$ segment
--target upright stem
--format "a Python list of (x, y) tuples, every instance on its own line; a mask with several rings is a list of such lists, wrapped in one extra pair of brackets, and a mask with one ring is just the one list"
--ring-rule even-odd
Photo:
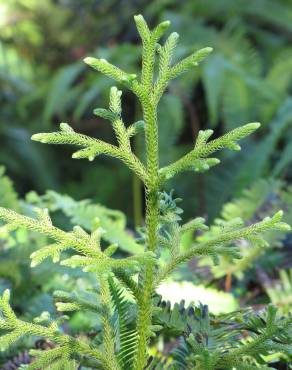
[(142, 193), (141, 181), (134, 173), (132, 179), (133, 199), (133, 213), (134, 225), (136, 229), (140, 227), (142, 224), (143, 215), (142, 194)]
[[(142, 185), (141, 181), (136, 174), (133, 174), (132, 184), (133, 190), (133, 215), (135, 228), (141, 227), (141, 226), (143, 222), (143, 213), (142, 190)], [(134, 151), (137, 156), (140, 157), (141, 151), (141, 138), (139, 134), (138, 136), (134, 136), (133, 142), (134, 146)], [(137, 121), (140, 117), (140, 106), (138, 109), (138, 104), (136, 104), (135, 115)]]
[[(151, 98), (146, 101), (142, 102), (144, 118), (146, 126), (146, 143), (147, 165), (149, 180), (149, 185), (146, 189), (146, 214), (147, 250), (155, 252), (157, 247), (158, 236), (157, 232), (159, 219), (158, 196), (158, 172), (159, 166), (158, 143), (157, 111), (156, 106), (152, 103)], [(147, 361), (147, 348), (149, 337), (151, 333), (150, 328), (152, 320), (152, 297), (154, 282), (154, 271), (152, 265), (147, 265), (140, 277), (140, 284), (143, 292), (140, 298), (137, 326), (138, 328), (138, 346), (135, 370), (143, 370)]]
[[(156, 252), (158, 237), (159, 208), (158, 207), (158, 174), (159, 166), (158, 143), (157, 106), (158, 102), (155, 98), (153, 82), (155, 55), (155, 47), (157, 40), (157, 35), (149, 30), (145, 22), (141, 18), (137, 20), (138, 30), (141, 36), (143, 44), (142, 63), (141, 93), (139, 97), (142, 106), (145, 125), (146, 148), (147, 162), (147, 175), (148, 181), (146, 185), (146, 247), (148, 251)], [(152, 296), (154, 284), (154, 268), (152, 264), (147, 264), (139, 276), (139, 285), (141, 294), (138, 301), (138, 316), (137, 321), (138, 339), (137, 354), (135, 362), (135, 370), (143, 370), (146, 365), (148, 357), (147, 352), (147, 346), (151, 334), (152, 312), (153, 308), (152, 301)]]

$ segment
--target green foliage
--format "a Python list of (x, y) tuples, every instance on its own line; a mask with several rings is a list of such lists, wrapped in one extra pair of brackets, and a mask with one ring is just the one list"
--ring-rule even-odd
[(5, 177), (5, 171), (4, 167), (0, 167), (0, 193), (1, 205), (5, 207), (8, 207), (14, 209), (18, 209), (18, 198), (17, 194), (14, 189), (12, 182), (6, 175)]
[[(242, 154), (236, 155), (226, 152), (220, 154), (221, 165), (189, 182), (183, 177), (174, 178), (170, 186), (187, 195), (189, 202), (184, 206), (187, 218), (194, 209), (202, 211), (212, 219), (217, 216), (223, 204), (259, 177), (273, 173), (290, 179), (291, 108), (289, 104), (291, 89), (290, 7), (287, 1), (260, 0), (256, 4), (251, 0), (237, 2), (226, 0), (219, 6), (210, 1), (176, 2), (172, 0), (160, 3), (156, 1), (131, 2), (108, 1), (104, 4), (94, 0), (79, 2), (69, 0), (65, 3), (46, 0), (41, 2), (28, 0), (7, 2), (3, 0), (2, 5), (0, 74), (3, 87), (1, 94), (0, 155), (9, 172), (17, 182), (17, 187), (23, 194), (29, 187), (42, 193), (48, 188), (72, 194), (74, 198), (94, 198), (111, 208), (121, 208), (132, 222), (131, 181), (125, 169), (118, 166), (116, 161), (98, 159), (93, 170), (89, 164), (76, 164), (73, 169), (62, 149), (41, 149), (28, 141), (28, 136), (38, 130), (54, 130), (57, 122), (71, 122), (74, 129), (91, 136), (97, 134), (113, 144), (110, 128), (100, 118), (94, 124), (88, 113), (94, 106), (97, 98), (103, 105), (107, 98), (109, 81), (101, 75), (87, 72), (79, 60), (89, 52), (99, 59), (103, 57), (138, 76), (140, 52), (132, 25), (127, 18), (142, 7), (151, 24), (160, 19), (171, 19), (184, 41), (178, 44), (178, 34), (172, 34), (165, 46), (157, 45), (162, 70), (175, 46), (177, 56), (183, 57), (206, 45), (217, 47), (201, 67), (171, 83), (159, 109), (160, 133), (160, 162), (163, 166), (173, 161), (192, 147), (193, 140), (199, 130), (204, 130), (206, 121), (215, 131), (224, 133), (236, 127), (239, 122), (258, 121), (263, 122), (263, 130), (244, 141)], [(140, 114), (139, 109), (132, 101), (129, 93), (124, 92), (125, 107), (123, 117), (125, 122), (132, 121)], [(119, 177), (119, 187), (108, 175), (113, 170)], [(101, 177), (107, 180), (97, 188), (91, 185)], [(118, 197), (120, 185), (127, 189), (125, 197)], [(135, 210), (142, 197), (141, 190), (135, 198)], [(168, 122), (172, 122), (173, 131), (167, 130)], [(135, 139), (134, 147), (138, 147), (140, 138)], [(260, 140), (265, 137), (274, 136), (271, 140)], [(79, 178), (83, 179), (83, 187), (79, 186)], [(173, 63), (178, 59), (173, 52)], [(159, 75), (159, 65), (155, 71)]]
[(161, 169), (161, 173), (162, 177), (171, 178), (176, 173), (189, 169), (194, 170), (198, 172), (207, 170), (220, 162), (217, 158), (212, 158), (204, 159), (214, 152), (220, 149), (227, 148), (234, 150), (240, 150), (240, 147), (237, 143), (237, 141), (253, 132), (255, 130), (259, 128), (260, 124), (258, 123), (251, 123), (234, 130), (223, 136), (208, 143), (206, 142), (213, 133), (213, 130), (199, 131), (196, 143), (194, 149), (179, 160), (165, 168)]
[(273, 284), (267, 284), (265, 287), (267, 293), (272, 303), (279, 307), (283, 314), (288, 314), (291, 312), (292, 304), (292, 269), (288, 270), (279, 270), (279, 281)]
[[(292, 319), (284, 319), (276, 316), (277, 311), (274, 307), (269, 306), (266, 311), (255, 315), (247, 312), (243, 315), (239, 313), (231, 315), (226, 315), (215, 319), (209, 316), (207, 306), (203, 306), (195, 308), (190, 307), (185, 310), (182, 304), (179, 312), (176, 308), (177, 315), (181, 323), (184, 323), (184, 335), (180, 346), (174, 351), (172, 365), (160, 368), (175, 369), (187, 369), (191, 368), (202, 369), (243, 369), (255, 369), (259, 366), (263, 369), (270, 369), (271, 367), (265, 366), (262, 356), (266, 354), (270, 348), (276, 349), (276, 347), (281, 351), (290, 352), (289, 344), (290, 340), (289, 331), (289, 326)], [(247, 340), (243, 339), (243, 334), (245, 330), (252, 336)], [(267, 339), (272, 331), (274, 334), (274, 340)]]
[[(73, 158), (85, 158), (91, 161), (101, 154), (119, 159), (138, 176), (145, 188), (146, 200), (146, 213), (143, 252), (124, 257), (115, 255), (120, 243), (112, 244), (104, 248), (101, 244), (103, 230), (98, 224), (86, 231), (79, 225), (68, 231), (55, 227), (47, 208), (34, 208), (30, 217), (0, 206), (0, 218), (9, 230), (24, 229), (44, 235), (51, 242), (31, 254), (31, 267), (39, 265), (47, 258), (69, 268), (77, 268), (93, 275), (98, 288), (93, 290), (98, 296), (98, 307), (73, 294), (57, 292), (56, 296), (58, 309), (69, 311), (77, 310), (92, 310), (98, 313), (101, 329), (92, 339), (63, 332), (62, 325), (67, 316), (60, 316), (55, 319), (44, 312), (31, 323), (17, 317), (9, 302), (10, 290), (5, 290), (0, 301), (1, 314), (0, 327), (4, 332), (0, 340), (1, 348), (6, 349), (25, 335), (45, 338), (53, 342), (53, 348), (36, 353), (36, 358), (27, 369), (52, 367), (57, 369), (82, 365), (89, 361), (92, 367), (110, 370), (127, 369), (143, 370), (149, 365), (149, 347), (151, 338), (155, 338), (164, 328), (153, 319), (161, 309), (155, 302), (155, 289), (179, 266), (197, 256), (209, 256), (218, 264), (220, 255), (235, 259), (240, 258), (240, 250), (234, 242), (240, 240), (264, 242), (264, 233), (271, 230), (289, 231), (291, 226), (282, 221), (283, 211), (278, 211), (272, 216), (246, 226), (241, 220), (235, 219), (223, 225), (222, 231), (205, 240), (198, 239), (186, 250), (181, 249), (181, 241), (184, 234), (198, 229), (204, 232), (207, 228), (202, 218), (196, 218), (186, 223), (181, 222), (181, 209), (177, 207), (178, 199), (173, 199), (173, 194), (165, 192), (166, 182), (177, 173), (192, 169), (196, 171), (208, 170), (219, 161), (209, 156), (218, 150), (226, 148), (236, 150), (240, 148), (237, 141), (247, 136), (259, 127), (259, 123), (252, 123), (239, 127), (209, 142), (212, 130), (199, 131), (193, 149), (174, 162), (160, 168), (159, 161), (158, 119), (157, 112), (160, 99), (171, 80), (197, 66), (211, 51), (210, 47), (201, 49), (178, 61), (172, 62), (171, 57), (177, 42), (178, 34), (171, 34), (163, 46), (157, 44), (171, 23), (163, 22), (151, 30), (139, 14), (135, 19), (138, 32), (142, 40), (142, 66), (141, 75), (129, 73), (103, 59), (90, 57), (84, 58), (87, 64), (129, 89), (138, 99), (142, 108), (146, 158), (145, 164), (133, 151), (131, 140), (141, 124), (126, 125), (121, 114), (121, 92), (115, 86), (110, 89), (109, 110), (97, 109), (95, 115), (110, 120), (116, 139), (116, 145), (81, 134), (65, 123), (61, 123), (59, 132), (33, 134), (33, 140), (50, 144), (70, 144), (82, 148), (73, 154)], [(245, 341), (231, 344), (211, 330), (206, 308), (199, 308), (185, 338), (187, 349), (186, 366), (198, 369), (216, 369), (248, 366), (252, 368), (252, 362), (261, 363), (260, 356), (280, 350), (286, 354), (290, 341), (291, 318), (278, 318), (274, 307), (270, 305), (262, 316), (251, 315), (244, 328), (250, 335)], [(77, 208), (86, 204), (61, 197), (57, 201), (70, 202)], [(101, 223), (109, 214), (99, 208)], [(169, 257), (165, 261), (161, 256), (162, 251), (168, 251)], [(55, 193), (50, 193), (43, 200), (48, 201), (50, 197), (57, 198)], [(135, 310), (132, 317), (126, 316), (133, 305)], [(158, 53), (159, 67), (156, 75), (155, 62)], [(129, 293), (132, 301), (125, 296)]]
[[(250, 369), (262, 368), (270, 370), (271, 366), (265, 366), (265, 349), (274, 344), (280, 350), (291, 356), (291, 351), (288, 343), (290, 343), (289, 329), (287, 330), (290, 324), (284, 319), (278, 315), (277, 310), (270, 305), (263, 312), (254, 313), (248, 309), (215, 316), (208, 313), (208, 306), (202, 305), (195, 307), (191, 305), (187, 306), (183, 300), (171, 307), (170, 302), (161, 301), (161, 297), (155, 297), (159, 310), (153, 320), (164, 328), (161, 333), (166, 339), (165, 346), (169, 345), (173, 348), (167, 356), (161, 351), (154, 351), (149, 369), (167, 369), (171, 370), (180, 369), (231, 369), (235, 368)], [(273, 324), (278, 337), (275, 342), (265, 341), (265, 334), (272, 329)], [(179, 336), (179, 341), (172, 341)]]
[[(214, 225), (211, 226), (209, 232), (207, 232), (198, 239), (201, 241), (206, 241), (221, 233), (225, 229), (231, 227), (235, 219), (241, 219), (244, 225), (248, 225), (255, 220), (261, 219), (271, 212), (274, 212), (279, 206), (287, 210), (284, 219), (287, 223), (292, 223), (291, 205), (291, 187), (286, 187), (281, 181), (271, 180), (261, 180), (255, 183), (250, 189), (246, 189), (241, 196), (224, 205), (221, 214), (221, 218), (215, 219)], [(261, 237), (253, 237), (245, 240), (249, 243), (237, 242), (237, 248), (239, 248), (242, 258), (239, 260), (232, 260), (227, 257), (220, 258), (220, 264), (211, 268), (215, 277), (219, 278), (227, 274), (231, 274), (242, 278), (247, 275), (243, 273), (250, 269), (256, 264), (263, 264), (266, 257), (268, 257), (267, 250), (271, 253), (281, 247), (285, 236), (270, 230), (266, 233), (264, 241)], [(210, 264), (210, 261), (205, 260), (200, 263), (201, 265)], [(275, 266), (278, 260), (274, 253)]]
[[(54, 293), (57, 312), (67, 312), (72, 316), (69, 324), (73, 331), (80, 330), (87, 330), (88, 324), (88, 312), (101, 313), (100, 307), (96, 303), (97, 295), (87, 291), (92, 284), (92, 279), (81, 272), (72, 270), (68, 267), (52, 264), (47, 262), (33, 269), (30, 268), (30, 255), (41, 248), (44, 244), (50, 242), (46, 238), (42, 238), (34, 233), (21, 229), (9, 234), (8, 226), (2, 226), (1, 233), (1, 255), (0, 264), (1, 290), (11, 287), (15, 293), (13, 299), (13, 307), (17, 307), (17, 313), (29, 321), (43, 310), (49, 311), (53, 315), (57, 315), (51, 295), (56, 288), (61, 289)], [(99, 205), (84, 201), (78, 202), (67, 196), (63, 196), (52, 191), (41, 197), (35, 193), (31, 193), (27, 196), (25, 201), (17, 199), (9, 177), (3, 176), (3, 189), (7, 191), (6, 196), (2, 198), (6, 207), (10, 205), (5, 201), (13, 195), (10, 206), (28, 215), (32, 215), (32, 209), (36, 207), (49, 208), (55, 217), (57, 211), (61, 211), (85, 228), (90, 231), (94, 230), (100, 225), (103, 229), (102, 238), (107, 243), (114, 243), (119, 240), (123, 249), (127, 251), (138, 252), (144, 250), (134, 240), (128, 232), (124, 231), (126, 221), (124, 215), (118, 211), (113, 211)], [(24, 347), (34, 347), (34, 340), (30, 341), (25, 338), (11, 348), (10, 352), (2, 353), (0, 358), (1, 365), (5, 358), (10, 358)], [(78, 329), (74, 328), (77, 323)]]
[(119, 363), (122, 369), (133, 368), (133, 362), (136, 354), (137, 344), (137, 333), (136, 329), (135, 324), (133, 326), (133, 314), (131, 315), (132, 308), (133, 304), (131, 304), (125, 295), (125, 291), (120, 287), (116, 283), (113, 278), (109, 280), (111, 294), (113, 302), (115, 307), (116, 313), (115, 333), (117, 342), (117, 354)]
[(62, 195), (53, 191), (47, 191), (46, 195), (40, 196), (33, 192), (29, 193), (26, 198), (29, 203), (38, 207), (45, 208), (52, 212), (62, 211), (65, 215), (69, 217), (72, 224), (75, 225), (77, 224), (89, 231), (94, 231), (99, 226), (103, 231), (101, 235), (102, 239), (111, 244), (115, 244), (118, 243), (120, 248), (125, 251), (131, 253), (144, 252), (141, 246), (137, 244), (134, 238), (126, 229), (126, 219), (124, 214), (117, 210), (111, 210), (99, 204), (94, 204), (88, 200), (76, 201), (67, 195)]

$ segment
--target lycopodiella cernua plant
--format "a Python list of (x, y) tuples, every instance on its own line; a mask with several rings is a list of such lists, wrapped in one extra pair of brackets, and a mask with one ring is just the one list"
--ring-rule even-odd
[[(206, 171), (220, 162), (214, 155), (220, 149), (240, 150), (239, 141), (259, 128), (260, 123), (250, 123), (212, 140), (213, 130), (199, 131), (193, 149), (174, 162), (161, 168), (159, 164), (159, 120), (157, 116), (157, 107), (163, 94), (172, 80), (198, 66), (213, 50), (209, 47), (203, 48), (177, 62), (171, 62), (179, 36), (176, 32), (171, 33), (163, 44), (159, 43), (171, 23), (167, 21), (150, 30), (143, 17), (139, 15), (134, 17), (142, 43), (142, 66), (140, 75), (128, 73), (113, 65), (107, 60), (88, 57), (84, 60), (89, 66), (112, 79), (135, 95), (141, 105), (143, 117), (139, 122), (128, 125), (123, 122), (121, 105), (122, 91), (115, 87), (110, 88), (109, 109), (98, 108), (94, 111), (95, 115), (110, 121), (117, 140), (115, 145), (76, 132), (66, 123), (61, 123), (59, 132), (34, 134), (32, 139), (46, 144), (70, 144), (79, 148), (71, 157), (93, 160), (100, 155), (107, 155), (118, 159), (139, 177), (145, 188), (146, 200), (145, 224), (142, 233), (144, 252), (123, 258), (114, 258), (119, 244), (109, 245), (106, 249), (101, 246), (102, 229), (98, 226), (91, 234), (77, 225), (72, 231), (66, 232), (54, 226), (47, 210), (39, 208), (35, 210), (35, 217), (28, 217), (0, 207), (0, 218), (9, 230), (24, 228), (45, 235), (53, 242), (30, 255), (32, 268), (48, 257), (64, 266), (80, 268), (94, 275), (98, 286), (90, 292), (94, 298), (93, 303), (68, 292), (55, 292), (56, 305), (59, 312), (82, 311), (93, 311), (100, 322), (102, 330), (91, 336), (72, 336), (62, 330), (62, 315), (55, 319), (44, 313), (32, 322), (23, 321), (17, 317), (10, 304), (10, 293), (7, 289), (0, 299), (1, 318), (0, 323), (1, 332), (0, 345), (3, 350), (24, 336), (47, 338), (52, 344), (47, 350), (32, 351), (34, 361), (25, 367), (29, 369), (71, 369), (84, 368), (113, 370), (172, 369), (259, 369), (271, 368), (264, 364), (263, 355), (273, 352), (287, 353), (291, 340), (289, 336), (292, 320), (278, 316), (276, 307), (270, 306), (258, 314), (248, 310), (217, 318), (209, 315), (207, 306), (185, 306), (184, 301), (172, 307), (156, 293), (157, 287), (181, 265), (196, 257), (210, 256), (216, 264), (220, 256), (241, 258), (235, 241), (244, 239), (252, 246), (254, 241), (265, 243), (263, 236), (265, 232), (272, 229), (288, 231), (290, 226), (281, 221), (282, 211), (255, 224), (246, 225), (239, 219), (222, 226), (222, 231), (210, 239), (196, 242), (187, 250), (181, 248), (181, 239), (186, 232), (207, 229), (204, 218), (199, 217), (183, 224), (180, 215), (182, 211), (177, 205), (178, 200), (165, 191), (165, 185), (173, 176), (186, 171)], [(166, 334), (180, 339), (175, 349), (166, 356), (151, 353), (151, 345)], [(132, 151), (131, 138), (142, 133), (145, 137), (145, 163)], [(168, 258), (161, 258), (161, 250), (168, 251)]]

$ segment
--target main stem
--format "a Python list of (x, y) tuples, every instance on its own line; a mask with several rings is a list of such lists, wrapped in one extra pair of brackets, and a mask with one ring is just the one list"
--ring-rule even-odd
[[(148, 174), (150, 181), (146, 189), (146, 214), (147, 250), (155, 252), (157, 247), (158, 237), (157, 233), (158, 231), (159, 213), (158, 202), (158, 172), (159, 166), (158, 143), (157, 108), (150, 97), (142, 102), (144, 119), (146, 124), (146, 142), (147, 164)], [(138, 332), (138, 346), (135, 370), (143, 370), (146, 365), (148, 356), (147, 349), (150, 332), (150, 328), (152, 320), (152, 297), (154, 282), (154, 269), (153, 265), (147, 265), (140, 277), (141, 296), (138, 303), (139, 307), (137, 324)]]

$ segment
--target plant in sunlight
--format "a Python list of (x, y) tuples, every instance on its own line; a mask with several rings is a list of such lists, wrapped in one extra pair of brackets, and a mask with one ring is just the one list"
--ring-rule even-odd
[[(61, 123), (59, 132), (34, 134), (32, 139), (46, 144), (71, 144), (80, 148), (71, 157), (92, 160), (101, 154), (119, 159), (134, 172), (145, 186), (146, 202), (145, 226), (141, 232), (145, 251), (122, 258), (114, 257), (119, 245), (111, 244), (105, 249), (101, 247), (100, 241), (103, 231), (99, 224), (90, 234), (80, 226), (75, 226), (72, 231), (66, 232), (54, 226), (47, 209), (36, 209), (34, 219), (0, 207), (0, 219), (6, 223), (9, 230), (23, 228), (43, 234), (53, 242), (31, 254), (32, 268), (48, 257), (64, 266), (81, 269), (95, 276), (99, 287), (91, 290), (96, 303), (84, 300), (73, 294), (58, 291), (55, 295), (57, 309), (61, 312), (79, 311), (94, 311), (102, 324), (102, 330), (89, 337), (71, 335), (64, 331), (62, 324), (67, 316), (58, 316), (56, 320), (44, 312), (32, 322), (20, 320), (12, 309), (10, 303), (10, 292), (6, 290), (0, 300), (1, 317), (0, 327), (3, 334), (0, 339), (1, 349), (7, 348), (23, 336), (33, 336), (46, 338), (54, 344), (47, 350), (33, 351), (34, 360), (26, 369), (73, 369), (83, 365), (88, 368), (113, 370), (122, 369), (168, 368), (177, 369), (254, 369), (263, 361), (261, 356), (271, 352), (288, 352), (292, 319), (278, 317), (276, 308), (270, 305), (265, 312), (255, 314), (251, 312), (237, 313), (226, 321), (225, 336), (221, 329), (223, 322), (214, 323), (205, 305), (197, 308), (180, 306), (171, 307), (156, 294), (156, 289), (177, 267), (197, 256), (211, 256), (215, 264), (221, 255), (240, 259), (240, 250), (231, 243), (242, 238), (252, 243), (263, 238), (263, 234), (269, 230), (285, 231), (290, 228), (282, 220), (282, 211), (246, 227), (238, 218), (222, 228), (222, 232), (208, 240), (194, 243), (188, 250), (180, 249), (181, 239), (186, 232), (207, 229), (204, 218), (196, 218), (186, 223), (181, 222), (181, 209), (177, 206), (178, 200), (163, 190), (166, 182), (178, 173), (191, 170), (199, 172), (208, 170), (219, 163), (214, 154), (221, 149), (240, 150), (239, 141), (259, 128), (260, 123), (249, 123), (211, 141), (212, 130), (200, 131), (192, 150), (173, 163), (159, 168), (158, 122), (157, 111), (158, 104), (170, 81), (199, 64), (212, 50), (208, 46), (173, 64), (172, 55), (178, 41), (178, 33), (170, 33), (163, 46), (158, 43), (170, 24), (167, 20), (150, 31), (142, 15), (134, 17), (142, 42), (142, 67), (141, 76), (125, 72), (104, 59), (85, 58), (85, 63), (114, 80), (134, 93), (142, 106), (143, 120), (129, 125), (125, 124), (122, 117), (121, 98), (122, 92), (115, 87), (110, 88), (109, 109), (95, 109), (94, 114), (110, 121), (117, 139), (117, 146), (75, 132), (67, 123)], [(173, 326), (173, 334), (181, 338), (181, 347), (171, 357), (168, 365), (159, 364), (159, 358), (150, 355), (150, 343), (161, 334)], [(141, 132), (145, 135), (146, 149), (146, 163), (142, 162), (134, 153), (131, 146), (131, 138)], [(166, 261), (161, 258), (161, 250), (169, 251), (169, 257)], [(63, 257), (63, 252), (69, 250), (71, 255)], [(231, 325), (229, 320), (234, 320), (237, 324)], [(156, 56), (159, 62), (156, 69)]]

